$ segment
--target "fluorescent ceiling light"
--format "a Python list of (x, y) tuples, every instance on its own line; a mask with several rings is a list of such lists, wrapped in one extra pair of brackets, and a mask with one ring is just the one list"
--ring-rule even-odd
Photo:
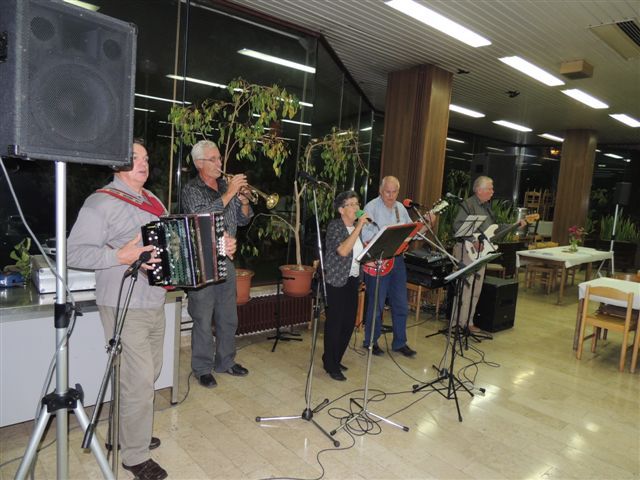
[(368, 127), (363, 128), (360, 130), (361, 132), (370, 131), (372, 130), (372, 126), (368, 126)]
[(314, 67), (309, 66), (288, 60), (266, 54), (245, 48), (238, 51), (239, 54), (245, 55), (254, 58), (273, 63), (314, 74), (315, 74), (316, 70)]
[(469, 116), (473, 117), (474, 118), (480, 118), (485, 117), (485, 114), (468, 109), (454, 104), (450, 104), (449, 106), (449, 110)]
[(300, 101), (299, 104), (301, 106), (312, 108), (313, 108), (314, 105), (310, 103)]
[(543, 70), (535, 65), (520, 57), (516, 56), (512, 56), (510, 57), (505, 57), (499, 58), (499, 60), (517, 70), (549, 86), (555, 86), (564, 85), (565, 82)]
[(486, 149), (489, 150), (500, 152), (504, 152), (506, 150), (498, 148), (489, 146), (487, 146)]
[(598, 164), (598, 167), (602, 167), (602, 168), (606, 167), (606, 164)]
[(522, 132), (531, 132), (532, 130), (533, 129), (527, 127), (516, 124), (508, 121), (502, 120), (497, 120), (492, 123), (496, 124)]
[(96, 5), (78, 0), (64, 0), (64, 2), (75, 5), (82, 8), (92, 11), (97, 11), (101, 8), (100, 7)]
[(282, 119), (281, 121), (287, 123), (288, 123), (305, 126), (310, 126), (313, 124), (309, 123), (303, 122), (291, 120), (286, 119)]
[(628, 163), (632, 162), (631, 161), (631, 159), (627, 158), (625, 158), (624, 161)]
[(134, 107), (134, 110), (145, 112), (154, 113), (157, 111), (155, 110), (142, 108), (136, 107)]
[(610, 107), (601, 101), (597, 99), (578, 89), (568, 89), (561, 92), (568, 96), (582, 103), (595, 109), (605, 109)]
[(466, 143), (465, 141), (449, 137), (446, 137), (446, 140), (451, 142), (458, 143)]
[(229, 87), (226, 85), (199, 79), (191, 77), (186, 77), (169, 74), (165, 76), (171, 79), (190, 82), (220, 88), (225, 89)]
[(635, 128), (640, 127), (640, 121), (637, 120), (625, 114), (610, 114), (609, 116), (631, 127)]
[(426, 7), (411, 0), (393, 0), (385, 2), (387, 5), (411, 17), (456, 39), (473, 47), (478, 47), (490, 45), (491, 41), (477, 34), (463, 26)]
[(610, 153), (605, 153), (604, 156), (605, 156), (616, 159), (622, 159), (625, 158), (621, 156), (616, 154)]
[(137, 97), (166, 102), (183, 105), (181, 104), (192, 104), (189, 102), (183, 102), (166, 98), (160, 97), (151, 96), (142, 94), (135, 93), (134, 95)]
[(472, 160), (460, 157), (454, 156), (450, 156), (447, 158), (453, 159), (465, 161), (470, 161)]
[(544, 133), (537, 136), (544, 138), (554, 141), (556, 141), (562, 143), (564, 140), (565, 139), (548, 133)]

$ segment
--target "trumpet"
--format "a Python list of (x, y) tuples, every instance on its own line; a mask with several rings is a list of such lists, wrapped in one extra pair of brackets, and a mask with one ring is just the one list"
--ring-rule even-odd
[[(276, 206), (279, 201), (279, 195), (276, 193), (267, 194), (256, 188), (250, 185), (241, 189), (239, 193), (245, 196), (251, 203), (256, 204), (258, 203), (259, 197), (264, 198), (267, 209), (271, 210)], [(234, 175), (229, 174), (222, 172), (223, 177), (228, 181), (232, 179)]]

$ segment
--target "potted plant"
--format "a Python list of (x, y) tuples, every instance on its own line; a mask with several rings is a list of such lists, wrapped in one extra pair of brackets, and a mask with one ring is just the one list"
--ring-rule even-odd
[(17, 263), (5, 266), (0, 277), (0, 286), (20, 286), (25, 285), (30, 278), (31, 274), (31, 257), (29, 253), (31, 245), (31, 240), (29, 237), (25, 237), (22, 241), (15, 245), (9, 255), (9, 257)]
[[(502, 256), (498, 258), (496, 262), (502, 265), (505, 269), (505, 276), (510, 278), (516, 275), (516, 251), (525, 249), (526, 242), (521, 239), (518, 235), (511, 233), (505, 237), (494, 242)], [(517, 221), (518, 212), (512, 201), (507, 200), (493, 200), (491, 206), (494, 215), (498, 224), (511, 224)]]
[[(218, 146), (222, 157), (222, 170), (226, 173), (229, 159), (256, 161), (260, 158), (267, 158), (271, 163), (270, 167), (277, 177), (281, 172), (281, 165), (290, 154), (286, 141), (279, 133), (279, 122), (285, 118), (293, 118), (299, 110), (299, 103), (296, 97), (277, 85), (265, 86), (250, 83), (238, 77), (227, 85), (227, 96), (221, 100), (206, 99), (198, 106), (172, 106), (169, 119), (176, 129), (177, 137), (173, 147), (175, 152), (182, 141), (184, 145), (191, 146), (203, 139), (213, 139)], [(237, 274), (237, 291), (248, 291), (253, 272), (238, 269)], [(248, 301), (248, 293), (240, 293), (239, 302)]]
[[(346, 184), (348, 176), (366, 175), (368, 172), (359, 154), (359, 147), (357, 134), (351, 130), (341, 131), (334, 128), (322, 138), (310, 140), (299, 162), (298, 168), (323, 181), (330, 188), (317, 188), (316, 193), (319, 221), (324, 223), (333, 216), (333, 203), (338, 187)], [(304, 197), (309, 191), (308, 183), (299, 181), (297, 177), (293, 180), (293, 218), (288, 219), (277, 213), (261, 213), (255, 216), (247, 233), (256, 228), (258, 240), (287, 240), (292, 237), (295, 248), (295, 264), (280, 266), (283, 277), (283, 291), (289, 295), (296, 296), (306, 296), (310, 290), (311, 281), (315, 268), (302, 264), (301, 224)], [(244, 253), (259, 254), (256, 244), (244, 246)]]

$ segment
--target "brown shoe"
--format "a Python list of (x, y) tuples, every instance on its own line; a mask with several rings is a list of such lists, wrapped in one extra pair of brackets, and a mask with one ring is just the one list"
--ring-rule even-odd
[(140, 480), (162, 480), (168, 477), (168, 473), (153, 460), (149, 458), (148, 460), (137, 465), (132, 466), (128, 466), (123, 463), (122, 465), (124, 469), (129, 471), (134, 474), (135, 477)]

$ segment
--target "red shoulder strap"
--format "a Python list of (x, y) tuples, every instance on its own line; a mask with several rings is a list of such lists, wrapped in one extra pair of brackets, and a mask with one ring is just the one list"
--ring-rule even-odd
[(136, 197), (124, 191), (111, 187), (106, 187), (96, 190), (97, 193), (104, 193), (112, 196), (126, 202), (152, 214), (158, 217), (166, 213), (166, 209), (158, 199), (155, 196), (151, 195), (148, 191), (143, 189), (142, 193), (146, 201), (143, 201)]

